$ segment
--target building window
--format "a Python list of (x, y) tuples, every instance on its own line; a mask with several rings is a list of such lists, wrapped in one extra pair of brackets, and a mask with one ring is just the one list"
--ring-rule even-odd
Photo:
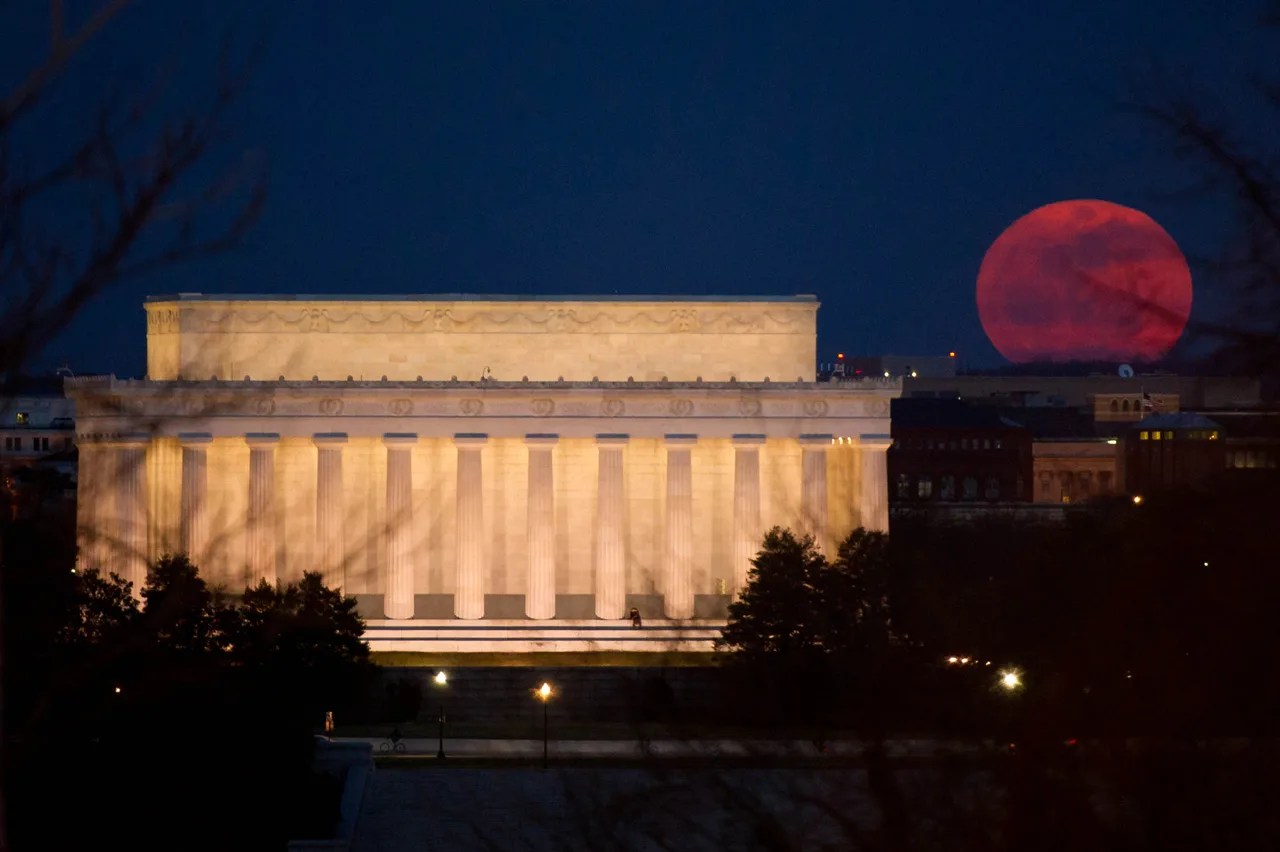
[(910, 477), (906, 474), (898, 474), (896, 481), (896, 497), (904, 499), (909, 498), (910, 482)]
[(1109, 408), (1111, 412), (1118, 412), (1119, 408), (1119, 404), (1117, 400), (1112, 399), (1110, 403)]
[(968, 500), (972, 500), (977, 499), (978, 493), (978, 482), (975, 476), (969, 476), (964, 478), (963, 483), (963, 499)]
[(49, 452), (49, 437), (39, 437), (34, 439), (35, 449), (44, 452)]
[(29, 425), (30, 419), (28, 412), (20, 411), (16, 413), (16, 425)]
[(1146, 431), (1141, 431), (1139, 434), (1139, 439), (1143, 441), (1149, 440), (1150, 433)]
[(1219, 440), (1219, 435), (1218, 431), (1211, 431), (1208, 436), (1209, 440)]
[(1175, 434), (1171, 431), (1164, 431), (1164, 440), (1173, 440)]
[(952, 475), (945, 475), (941, 477), (940, 490), (940, 499), (946, 501), (950, 501), (955, 499), (955, 477)]
[(1130, 409), (1128, 400), (1123, 400), (1121, 408), (1122, 412), (1128, 413)]
[(994, 449), (998, 450), (1002, 448), (1002, 439), (994, 439), (993, 444)]
[(917, 487), (917, 496), (921, 499), (927, 500), (931, 498), (932, 494), (932, 480), (930, 476), (922, 476), (918, 478)]
[(12, 437), (10, 438), (6, 438), (6, 449), (13, 451), (22, 451), (22, 437)]
[(1161, 440), (1162, 434), (1160, 431), (1154, 431), (1150, 433), (1152, 440)]
[(986, 499), (991, 500), (998, 500), (1000, 497), (1000, 483), (997, 477), (992, 476), (987, 478), (985, 494)]

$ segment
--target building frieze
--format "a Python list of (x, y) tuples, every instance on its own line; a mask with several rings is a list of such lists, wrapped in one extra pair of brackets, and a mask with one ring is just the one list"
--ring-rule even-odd
[(124, 415), (146, 418), (230, 416), (279, 417), (318, 416), (337, 419), (353, 416), (423, 417), (573, 418), (887, 418), (891, 399), (900, 393), (899, 381), (874, 379), (834, 383), (789, 383), (547, 382), (407, 382), (173, 381), (157, 382), (96, 377), (68, 380), (67, 394), (76, 400), (78, 417)]
[(746, 309), (731, 302), (692, 305), (655, 302), (582, 303), (432, 302), (274, 303), (256, 301), (243, 303), (153, 302), (146, 305), (149, 335), (186, 333), (215, 334), (233, 333), (290, 334), (514, 333), (655, 334), (711, 333), (716, 334), (792, 334), (813, 324), (817, 303), (776, 304), (764, 309)]

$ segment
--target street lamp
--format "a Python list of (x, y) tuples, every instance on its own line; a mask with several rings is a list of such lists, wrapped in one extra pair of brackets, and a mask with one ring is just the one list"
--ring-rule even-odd
[(543, 742), (544, 746), (543, 761), (543, 767), (545, 770), (548, 766), (548, 702), (553, 693), (552, 688), (548, 682), (543, 682), (541, 686), (535, 691), (535, 695), (542, 701), (544, 721)]
[(1010, 669), (1000, 672), (999, 679), (999, 683), (1007, 692), (1012, 692), (1020, 688), (1023, 685), (1018, 671)]
[[(443, 745), (445, 718), (442, 692), (441, 694), (438, 719), (438, 746), (437, 759), (443, 759), (446, 757)], [(447, 687), (448, 679), (445, 671), (438, 671), (433, 679), (436, 686), (442, 690)]]

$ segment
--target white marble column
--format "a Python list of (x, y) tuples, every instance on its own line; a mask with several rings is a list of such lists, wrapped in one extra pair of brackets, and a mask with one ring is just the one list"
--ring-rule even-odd
[(180, 547), (194, 566), (202, 572), (202, 576), (208, 576), (211, 566), (204, 565), (208, 554), (207, 467), (207, 450), (212, 441), (212, 436), (207, 433), (183, 433), (178, 436), (182, 450), (181, 473), (181, 488)]
[(601, 434), (596, 436), (598, 449), (598, 469), (595, 568), (595, 615), (602, 619), (622, 619), (625, 614), (625, 587), (626, 575), (624, 533), (624, 504), (623, 451), (630, 437), (624, 434)]
[(263, 580), (273, 585), (277, 579), (276, 551), (277, 543), (277, 514), (275, 498), (275, 454), (280, 435), (273, 433), (249, 433), (244, 437), (250, 449), (246, 558), (248, 569), (247, 583), (253, 587)]
[(98, 556), (99, 528), (105, 515), (98, 506), (97, 467), (100, 454), (104, 452), (95, 441), (77, 439), (77, 500), (76, 505), (77, 569), (82, 572), (91, 568), (102, 570), (106, 566), (99, 564)]
[(559, 438), (553, 434), (529, 434), (524, 437), (528, 450), (527, 515), (526, 527), (528, 563), (525, 598), (526, 615), (532, 619), (549, 619), (554, 617), (556, 602), (554, 496), (554, 478), (552, 460), (552, 451)]
[(328, 587), (346, 587), (345, 573), (346, 555), (344, 505), (343, 456), (348, 437), (346, 433), (318, 433), (312, 436), (317, 449), (317, 463), (316, 542), (319, 549), (319, 568)]
[(827, 455), (833, 437), (828, 434), (808, 434), (799, 436), (802, 452), (802, 479), (801, 512), (802, 532), (812, 536), (817, 544), (825, 550), (830, 546), (827, 541), (828, 523)]
[(482, 451), (488, 439), (486, 434), (470, 433), (455, 434), (455, 444), (457, 449), (456, 528), (457, 550), (454, 608), (455, 616), (461, 619), (482, 619), (485, 612), (485, 569), (484, 514), (482, 484)]
[(690, 619), (694, 613), (694, 593), (692, 575), (693, 547), (692, 476), (691, 449), (697, 442), (697, 435), (671, 434), (665, 436), (666, 456), (666, 529), (664, 559), (664, 612), (668, 619)]
[(118, 436), (112, 441), (113, 479), (109, 486), (114, 491), (116, 523), (110, 543), (112, 549), (111, 570), (133, 584), (133, 596), (139, 600), (147, 577), (147, 540), (148, 526), (146, 492), (146, 455), (150, 437), (144, 434)]
[(765, 442), (765, 436), (757, 434), (740, 434), (732, 436), (735, 455), (733, 490), (733, 560), (732, 595), (739, 595), (746, 585), (752, 560), (759, 551), (763, 532), (761, 528), (760, 451)]
[(861, 456), (861, 469), (859, 502), (861, 525), (869, 531), (889, 531), (887, 451), (891, 444), (890, 436), (886, 434), (864, 434), (859, 437), (859, 449)]
[(412, 540), (413, 521), (412, 500), (412, 449), (418, 440), (417, 434), (407, 433), (388, 433), (383, 436), (383, 442), (386, 447), (386, 490), (384, 534), (386, 561), (384, 592), (384, 613), (388, 619), (408, 619), (413, 617), (415, 600)]

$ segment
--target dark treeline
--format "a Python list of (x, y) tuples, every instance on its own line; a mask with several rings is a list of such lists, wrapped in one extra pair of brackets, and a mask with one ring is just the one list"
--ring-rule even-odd
[[(1275, 511), (1280, 492), (1273, 481), (1246, 480), (1154, 495), (1137, 505), (1125, 497), (1100, 501), (1070, 513), (1065, 525), (994, 519), (957, 525), (932, 522), (925, 516), (896, 520), (891, 538), (856, 532), (830, 561), (781, 530), (767, 538), (747, 593), (732, 609), (726, 642), (750, 681), (775, 676), (784, 683), (750, 705), (758, 721), (801, 722), (847, 728), (874, 721), (877, 730), (895, 734), (990, 735), (1030, 738), (1177, 736), (1209, 737), (1275, 735), (1280, 727), (1280, 573), (1277, 569)], [(762, 637), (815, 636), (789, 649)], [(1017, 671), (1020, 687), (1004, 690), (997, 682), (1003, 671)], [(806, 571), (822, 580), (788, 581)]]
[(351, 696), (365, 693), (372, 669), (353, 600), (325, 587), (318, 574), (274, 587), (263, 584), (233, 596), (210, 590), (185, 556), (165, 557), (152, 567), (139, 604), (127, 583), (93, 570), (74, 572), (74, 545), (63, 526), (45, 524), (39, 518), (4, 525), (6, 632), (5, 708), (10, 845), (13, 849), (67, 849), (116, 844), (135, 849), (281, 848), (289, 837), (327, 837), (337, 820), (338, 779), (311, 771), (314, 736), (328, 709), (342, 713)]

